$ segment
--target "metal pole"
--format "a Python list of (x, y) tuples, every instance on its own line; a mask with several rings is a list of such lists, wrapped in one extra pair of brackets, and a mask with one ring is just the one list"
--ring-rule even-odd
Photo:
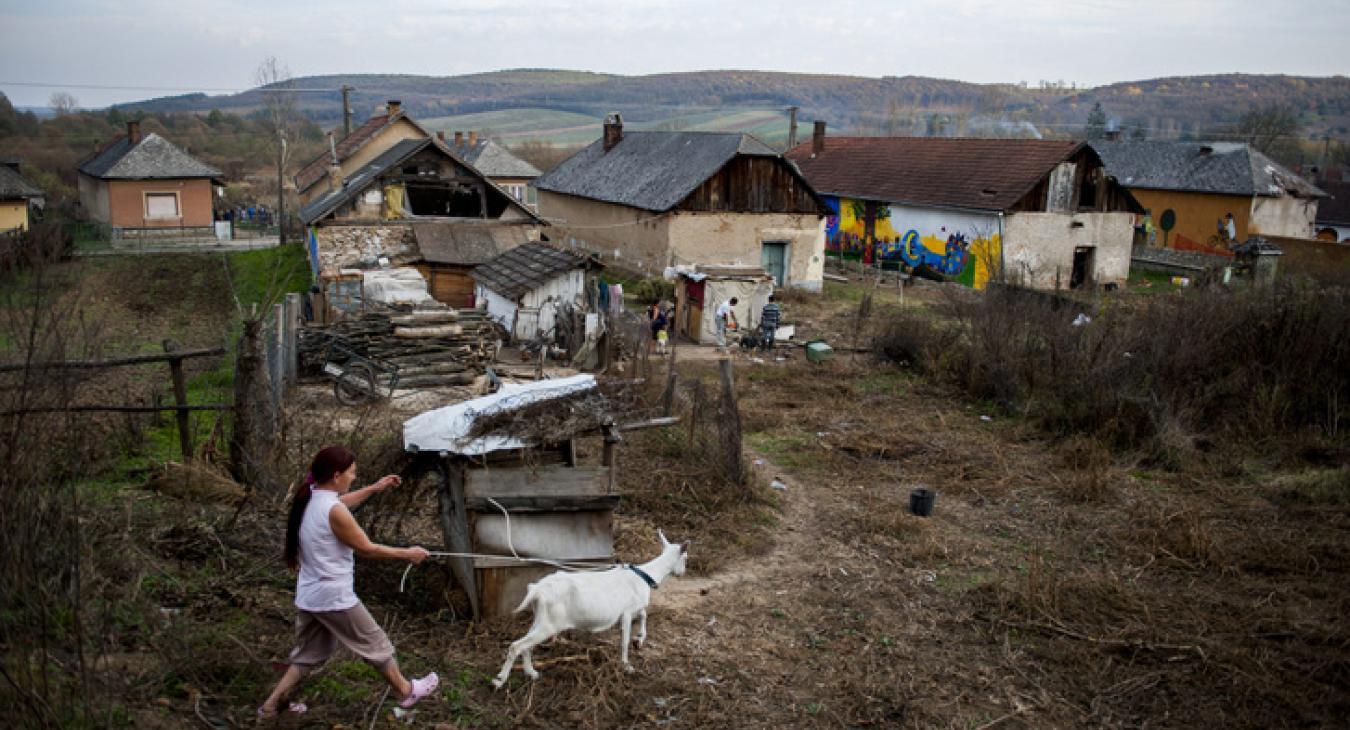
[(277, 212), (277, 219), (279, 243), (284, 245), (287, 241), (284, 226), (284, 160), (286, 144), (283, 131), (278, 129), (277, 181), (278, 185)]

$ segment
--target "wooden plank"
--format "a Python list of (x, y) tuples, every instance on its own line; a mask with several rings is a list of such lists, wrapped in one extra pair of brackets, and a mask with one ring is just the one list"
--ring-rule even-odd
[[(621, 497), (616, 494), (602, 495), (560, 495), (538, 496), (501, 496), (490, 498), (510, 513), (547, 512), (575, 512), (605, 510), (612, 510), (618, 506)], [(500, 513), (499, 508), (486, 498), (467, 498), (466, 503), (467, 510), (471, 512), (492, 513)]]
[(26, 369), (37, 370), (68, 369), (95, 369), (122, 366), (169, 362), (176, 359), (181, 360), (203, 357), (224, 355), (226, 351), (223, 347), (208, 349), (176, 352), (172, 355), (164, 354), (147, 355), (95, 361), (59, 361), (39, 362), (24, 364), (0, 365), (0, 372), (9, 372), (22, 371)]
[[(443, 537), (451, 552), (466, 553), (474, 552), (464, 499), (464, 462), (438, 459), (435, 465), (440, 477), (437, 489), (438, 504)], [(452, 572), (469, 597), (474, 618), (481, 617), (478, 595), (471, 559), (465, 557), (449, 558)]]
[(523, 468), (472, 469), (467, 472), (465, 491), (466, 498), (470, 500), (480, 500), (488, 498), (539, 497), (567, 496), (574, 497), (605, 494), (610, 470), (606, 468), (553, 466), (547, 466), (535, 470)]

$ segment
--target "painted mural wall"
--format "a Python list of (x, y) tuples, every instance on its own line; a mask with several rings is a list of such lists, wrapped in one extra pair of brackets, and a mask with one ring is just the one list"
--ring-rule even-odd
[[(826, 254), (859, 259), (869, 263), (893, 264), (910, 271), (922, 267), (974, 288), (984, 288), (999, 264), (1002, 246), (997, 215), (963, 212), (898, 204), (872, 203), (855, 199), (826, 196), (825, 201), (832, 213), (826, 220)], [(872, 223), (869, 237), (869, 217)]]

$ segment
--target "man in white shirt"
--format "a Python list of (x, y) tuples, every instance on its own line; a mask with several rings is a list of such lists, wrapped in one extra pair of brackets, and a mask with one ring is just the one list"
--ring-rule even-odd
[(739, 327), (733, 308), (738, 302), (737, 298), (733, 297), (719, 305), (715, 311), (716, 342), (719, 348), (726, 348), (726, 332), (728, 324), (728, 320)]

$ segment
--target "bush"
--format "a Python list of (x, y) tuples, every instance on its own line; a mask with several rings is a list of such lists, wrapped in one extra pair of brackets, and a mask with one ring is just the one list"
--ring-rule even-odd
[(1283, 434), (1310, 430), (1329, 440), (1344, 436), (1350, 385), (1350, 303), (1344, 290), (1285, 285), (1241, 290), (1204, 292), (1132, 302), (1108, 301), (1097, 309), (1048, 295), (1009, 288), (991, 288), (982, 298), (951, 300), (945, 306), (951, 325), (943, 328), (913, 315), (894, 323), (874, 344), (878, 356), (896, 362), (907, 362), (963, 389), (969, 396), (1033, 418), (1044, 430), (1064, 437), (1087, 432), (1121, 448), (1142, 449), (1164, 462), (1173, 462), (1191, 453), (1194, 436), (1205, 435), (1212, 444), (1222, 437), (1240, 437), (1250, 445), (1271, 441)]

